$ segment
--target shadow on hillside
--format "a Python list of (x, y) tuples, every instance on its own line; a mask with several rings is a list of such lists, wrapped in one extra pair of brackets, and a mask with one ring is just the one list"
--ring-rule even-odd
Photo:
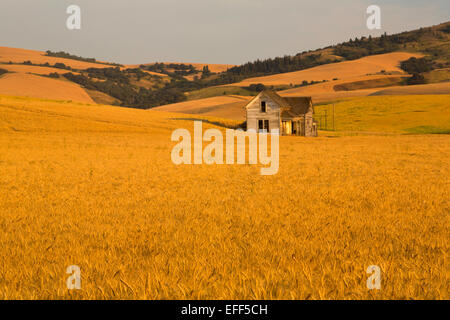
[(217, 121), (212, 121), (207, 119), (190, 117), (191, 118), (168, 118), (168, 120), (185, 121), (199, 121), (224, 128), (231, 129), (245, 129), (245, 122), (237, 124), (228, 123)]

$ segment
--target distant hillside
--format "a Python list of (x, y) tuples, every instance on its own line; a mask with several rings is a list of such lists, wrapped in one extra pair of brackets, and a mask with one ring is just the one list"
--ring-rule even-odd
[[(137, 65), (122, 65), (98, 61), (94, 58), (86, 58), (64, 52), (38, 51), (0, 47), (0, 68), (4, 74), (0, 79), (0, 93), (35, 96), (42, 97), (42, 92), (51, 92), (53, 96), (65, 98), (65, 89), (70, 81), (71, 94), (65, 99), (92, 100), (98, 103), (113, 103), (121, 106), (144, 109), (191, 100), (232, 94), (243, 95), (253, 95), (265, 85), (272, 86), (277, 90), (285, 90), (298, 88), (305, 93), (302, 88), (318, 86), (325, 81), (337, 81), (352, 76), (357, 83), (331, 83), (326, 87), (342, 90), (364, 89), (366, 85), (370, 87), (376, 86), (436, 83), (449, 80), (450, 56), (450, 21), (440, 25), (393, 35), (385, 35), (375, 38), (358, 38), (333, 46), (288, 56), (250, 62), (239, 66), (175, 63), (156, 63)], [(394, 53), (404, 56), (404, 60), (396, 60), (383, 69), (382, 64), (360, 68), (365, 57), (369, 58)], [(371, 76), (381, 74), (390, 76), (392, 72), (410, 75), (403, 81), (400, 77), (395, 80), (377, 79), (361, 78), (362, 75)], [(40, 78), (46, 85), (44, 90), (25, 88), (25, 83), (39, 83)], [(349, 62), (359, 61), (357, 67)], [(27, 79), (22, 87), (20, 79)], [(85, 91), (86, 95), (79, 93)]]
[(440, 25), (392, 35), (385, 34), (378, 38), (366, 37), (351, 39), (347, 42), (321, 49), (300, 53), (294, 56), (287, 56), (246, 63), (244, 65), (228, 69), (230, 74), (249, 77), (271, 74), (282, 73), (301, 70), (323, 64), (346, 60), (353, 60), (368, 56), (399, 51), (426, 54), (435, 62), (439, 68), (450, 67), (450, 21)]
[(272, 75), (248, 78), (240, 82), (232, 85), (245, 86), (261, 83), (267, 86), (296, 85), (301, 85), (305, 81), (304, 85), (309, 84), (313, 81), (318, 82), (330, 81), (347, 78), (381, 74), (381, 75), (394, 74), (407, 74), (400, 67), (402, 61), (408, 61), (412, 58), (421, 58), (421, 55), (401, 52), (383, 54), (368, 56), (355, 60), (338, 62), (314, 67), (303, 70), (285, 73), (281, 73)]
[[(256, 61), (233, 67), (222, 73), (204, 73), (192, 81), (182, 78), (175, 79), (168, 86), (187, 92), (203, 90), (203, 97), (213, 96), (226, 91), (221, 89), (205, 90), (207, 88), (231, 84), (241, 86), (240, 83), (248, 85), (255, 85), (259, 82), (273, 86), (276, 90), (289, 89), (276, 87), (280, 85), (299, 85), (298, 79), (290, 82), (286, 81), (267, 83), (261, 76), (273, 76), (280, 75), (280, 78), (287, 78), (283, 75), (326, 65), (333, 69), (337, 62), (351, 61), (365, 57), (397, 52), (410, 53), (409, 57), (405, 55), (405, 61), (411, 59), (407, 63), (401, 64), (403, 60), (397, 61), (395, 67), (401, 66), (403, 70), (398, 69), (397, 71), (409, 73), (413, 76), (411, 80), (405, 80), (405, 84), (425, 84), (428, 79), (420, 74), (438, 69), (450, 68), (450, 21), (440, 25), (392, 35), (383, 34), (380, 38), (365, 37), (352, 39), (347, 42), (312, 51), (303, 52), (296, 55)], [(343, 76), (336, 72), (331, 79), (328, 74), (323, 78), (303, 79), (299, 82), (303, 85), (310, 85), (318, 81), (339, 79)], [(378, 68), (368, 68), (366, 73), (379, 73), (385, 71), (391, 71)], [(348, 69), (347, 73), (356, 73), (360, 74), (360, 70)], [(447, 75), (440, 71), (439, 75)], [(431, 74), (428, 78), (436, 76)], [(424, 55), (424, 58), (417, 58)]]

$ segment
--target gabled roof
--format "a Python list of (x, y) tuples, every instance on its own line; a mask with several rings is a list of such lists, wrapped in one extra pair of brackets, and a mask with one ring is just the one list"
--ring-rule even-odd
[(267, 96), (277, 103), (280, 107), (281, 108), (289, 108), (291, 107), (289, 103), (283, 98), (276, 93), (275, 91), (271, 90), (265, 90), (260, 93), (263, 94)]
[[(303, 115), (307, 113), (312, 105), (312, 97), (282, 97), (272, 90), (263, 90), (258, 96), (262, 94), (267, 96), (279, 105), (282, 110), (282, 114), (288, 115), (294, 117), (299, 115)], [(253, 98), (249, 105), (253, 102)]]
[(310, 97), (285, 97), (284, 100), (290, 105), (292, 109), (291, 109), (294, 114), (306, 114), (311, 106), (312, 106), (312, 98)]

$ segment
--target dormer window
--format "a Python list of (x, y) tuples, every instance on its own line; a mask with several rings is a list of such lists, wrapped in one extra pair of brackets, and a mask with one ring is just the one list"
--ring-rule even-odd
[(262, 113), (266, 113), (266, 101), (261, 101), (261, 111)]

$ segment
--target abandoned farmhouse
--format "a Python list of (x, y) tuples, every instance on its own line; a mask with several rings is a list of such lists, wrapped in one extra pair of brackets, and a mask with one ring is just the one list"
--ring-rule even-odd
[(317, 124), (313, 119), (314, 110), (311, 97), (281, 97), (276, 92), (269, 90), (263, 91), (247, 104), (246, 109), (247, 130), (253, 130), (256, 132), (266, 131), (271, 132), (278, 129), (281, 135), (295, 135), (309, 137), (317, 137)]

